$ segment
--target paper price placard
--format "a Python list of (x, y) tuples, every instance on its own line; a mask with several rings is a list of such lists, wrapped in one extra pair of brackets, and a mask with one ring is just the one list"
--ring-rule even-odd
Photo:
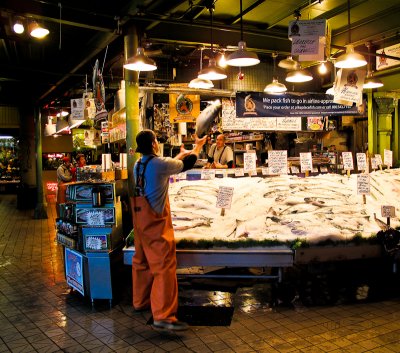
[(244, 169), (242, 168), (235, 168), (234, 172), (236, 177), (240, 177), (244, 176)]
[(375, 157), (377, 166), (379, 166), (383, 164), (382, 158), (380, 154), (375, 154)]
[(394, 218), (395, 216), (395, 208), (394, 206), (386, 205), (382, 205), (381, 208), (381, 213), (382, 217), (390, 218)]
[(304, 153), (300, 153), (300, 160), (301, 172), (310, 171), (312, 171), (312, 157), (311, 152), (308, 152)]
[(287, 174), (288, 165), (287, 162), (287, 150), (271, 150), (273, 151), (268, 151), (268, 161), (269, 173), (272, 174)]
[(388, 167), (392, 167), (393, 163), (393, 152), (390, 150), (388, 150), (384, 149), (384, 164)]
[(213, 169), (202, 169), (201, 174), (201, 179), (204, 180), (210, 180), (215, 178), (215, 170)]
[(251, 171), (256, 170), (256, 157), (257, 157), (255, 153), (244, 153), (244, 172), (248, 172)]
[(367, 170), (367, 163), (366, 154), (364, 153), (356, 153), (357, 167), (357, 168), (360, 172), (362, 170)]
[(216, 207), (220, 208), (229, 209), (231, 208), (231, 205), (233, 194), (234, 187), (230, 187), (220, 186), (218, 191)]
[(262, 167), (262, 175), (269, 175), (269, 168), (267, 167)]
[(248, 173), (249, 176), (257, 176), (257, 170), (249, 170)]
[(291, 172), (294, 174), (296, 174), (300, 173), (300, 171), (298, 167), (296, 166), (292, 166), (291, 168)]
[(377, 161), (375, 157), (373, 157), (369, 160), (371, 160), (371, 168), (373, 169), (377, 169), (378, 167)]
[(351, 152), (342, 152), (343, 168), (345, 170), (353, 170), (354, 168), (353, 157)]
[(362, 195), (369, 195), (370, 193), (370, 178), (368, 174), (357, 174), (357, 194)]

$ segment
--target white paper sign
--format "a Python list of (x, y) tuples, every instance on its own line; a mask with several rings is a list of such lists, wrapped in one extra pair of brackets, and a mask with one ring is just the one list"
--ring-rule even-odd
[(204, 180), (210, 180), (215, 178), (215, 169), (202, 169), (201, 174), (201, 179)]
[(296, 166), (292, 166), (291, 168), (291, 172), (294, 174), (296, 174), (300, 173), (300, 171), (298, 167)]
[(395, 208), (394, 206), (386, 205), (382, 205), (381, 208), (381, 213), (382, 217), (390, 218), (394, 218), (395, 216)]
[(306, 55), (317, 54), (319, 49), (319, 37), (313, 36), (304, 36), (300, 37), (293, 37), (292, 40), (292, 48), (291, 53), (293, 56), (298, 55)]
[(268, 151), (268, 165), (270, 174), (287, 174), (288, 165), (287, 164), (287, 150), (271, 150), (273, 151)]
[(234, 172), (236, 177), (240, 177), (244, 176), (244, 169), (242, 168), (235, 168)]
[(381, 155), (379, 154), (375, 154), (376, 163), (378, 167), (383, 164)]
[(370, 193), (370, 176), (367, 174), (357, 174), (357, 194), (362, 195), (369, 195)]
[(375, 157), (373, 157), (369, 160), (371, 160), (371, 168), (373, 169), (377, 169), (378, 167), (377, 161)]
[[(396, 66), (400, 64), (400, 61), (395, 59), (389, 58), (382, 56), (378, 55), (380, 56), (376, 56), (376, 68), (377, 70), (381, 70), (389, 68), (393, 66)], [(380, 49), (375, 52), (378, 54), (385, 54), (394, 57), (400, 57), (400, 45), (399, 43), (394, 45)]]
[(256, 153), (244, 153), (244, 172), (247, 172), (251, 171), (256, 170)]
[(301, 171), (302, 173), (306, 171), (312, 171), (312, 157), (311, 152), (307, 152), (305, 153), (300, 153), (300, 163)]
[(279, 131), (301, 131), (301, 117), (276, 117), (276, 127), (275, 129)]
[[(362, 94), (365, 75), (365, 69), (340, 69), (337, 74), (335, 86), (334, 102), (339, 104), (352, 105), (352, 103), (359, 103), (362, 98)], [(344, 102), (350, 102), (347, 104)]]
[(357, 169), (360, 170), (358, 171), (367, 170), (367, 163), (366, 154), (364, 153), (356, 153), (357, 165)]
[(71, 99), (71, 118), (74, 119), (83, 120), (85, 119), (84, 114), (84, 99), (82, 98), (78, 99)]
[(291, 39), (298, 37), (308, 36), (321, 37), (326, 36), (326, 19), (318, 19), (316, 20), (294, 20), (290, 22), (288, 28), (288, 37)]
[(262, 175), (269, 175), (269, 168), (267, 167), (262, 167)]
[(393, 163), (393, 151), (385, 149), (384, 150), (384, 164), (388, 167), (392, 167)]
[(235, 188), (231, 187), (220, 186), (218, 191), (216, 207), (221, 208), (230, 209), (233, 195), (233, 191), (234, 189)]
[(354, 166), (352, 152), (342, 152), (343, 168), (345, 170), (353, 170), (354, 168)]

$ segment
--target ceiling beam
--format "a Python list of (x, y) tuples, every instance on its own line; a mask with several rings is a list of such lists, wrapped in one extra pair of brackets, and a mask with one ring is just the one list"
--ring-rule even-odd
[(229, 25), (235, 24), (239, 22), (241, 18), (253, 10), (260, 5), (266, 1), (264, 0), (257, 0), (257, 1), (244, 10), (236, 16), (230, 19), (231, 20), (226, 23)]

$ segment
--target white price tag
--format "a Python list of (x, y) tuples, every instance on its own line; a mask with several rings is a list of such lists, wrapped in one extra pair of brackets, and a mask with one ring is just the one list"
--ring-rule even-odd
[(215, 178), (215, 169), (202, 169), (201, 175), (201, 179), (204, 180), (210, 180)]
[(242, 168), (235, 168), (235, 171), (234, 172), (236, 177), (239, 177), (244, 176), (244, 169)]

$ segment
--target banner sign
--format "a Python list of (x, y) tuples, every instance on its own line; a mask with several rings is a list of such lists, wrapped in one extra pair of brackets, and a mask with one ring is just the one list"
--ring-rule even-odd
[(200, 96), (198, 95), (170, 94), (169, 97), (170, 119), (171, 123), (188, 122), (195, 122), (197, 117), (200, 113)]
[(254, 118), (275, 117), (306, 116), (325, 116), (359, 115), (358, 108), (355, 104), (348, 106), (334, 103), (331, 95), (327, 95), (323, 93), (287, 93), (280, 95), (276, 95), (257, 92), (236, 92), (236, 114), (238, 118)]

